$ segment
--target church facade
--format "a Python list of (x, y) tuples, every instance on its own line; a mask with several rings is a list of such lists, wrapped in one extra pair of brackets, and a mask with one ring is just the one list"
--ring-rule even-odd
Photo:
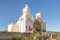
[[(19, 16), (19, 21), (18, 19), (17, 23), (14, 24), (12, 23), (8, 25), (8, 32), (19, 32), (23, 33), (28, 32), (33, 33), (32, 29), (33, 31), (33, 24), (35, 20), (31, 14), (30, 13), (30, 9), (27, 4), (26, 4), (24, 8), (23, 9), (23, 14), (22, 14), (20, 18)], [(40, 29), (43, 30), (43, 29), (46, 30), (46, 23), (42, 18), (42, 17), (41, 13), (37, 13), (36, 15), (36, 19), (41, 22), (41, 26)]]

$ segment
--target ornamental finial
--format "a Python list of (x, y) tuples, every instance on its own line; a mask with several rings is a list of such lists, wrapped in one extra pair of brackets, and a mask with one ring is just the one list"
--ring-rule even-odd
[(28, 4), (26, 4), (25, 7), (28, 8)]

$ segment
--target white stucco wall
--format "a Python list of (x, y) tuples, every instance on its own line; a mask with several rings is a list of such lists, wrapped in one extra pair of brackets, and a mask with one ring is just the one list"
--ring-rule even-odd
[(9, 24), (8, 27), (8, 32), (11, 32), (12, 30), (12, 25), (14, 24)]

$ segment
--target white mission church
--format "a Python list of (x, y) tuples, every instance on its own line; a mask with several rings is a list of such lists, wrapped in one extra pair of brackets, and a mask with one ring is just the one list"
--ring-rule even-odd
[[(14, 24), (12, 23), (8, 25), (8, 32), (19, 32), (24, 33), (25, 32), (29, 32), (33, 33), (34, 32), (29, 29), (33, 29), (33, 24), (35, 20), (31, 14), (30, 13), (30, 9), (27, 4), (26, 4), (24, 8), (23, 9), (23, 14), (22, 14), (20, 18), (19, 16), (19, 21), (18, 19), (17, 23)], [(37, 13), (36, 15), (36, 19), (39, 19), (40, 18), (43, 22), (42, 26), (43, 25), (42, 27), (45, 29), (46, 29), (46, 23), (42, 18), (42, 17), (41, 13)]]

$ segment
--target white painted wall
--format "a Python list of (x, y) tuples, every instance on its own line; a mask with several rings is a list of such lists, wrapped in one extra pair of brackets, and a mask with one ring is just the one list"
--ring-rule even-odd
[(8, 32), (11, 32), (12, 30), (12, 25), (14, 24), (9, 24), (8, 27)]

